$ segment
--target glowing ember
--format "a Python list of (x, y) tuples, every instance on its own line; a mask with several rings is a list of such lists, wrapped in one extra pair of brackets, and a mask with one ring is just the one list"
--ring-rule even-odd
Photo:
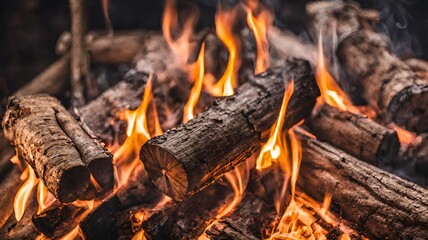
[(27, 167), (22, 174), (21, 177), (22, 180), (27, 179), (17, 192), (15, 196), (14, 203), (14, 208), (15, 218), (19, 221), (22, 217), (26, 208), (27, 207), (29, 202), (28, 202), (31, 196), (33, 188), (39, 183), (39, 178), (38, 180), (33, 170), (30, 166), (27, 166)]
[(238, 53), (239, 43), (237, 39), (233, 36), (233, 24), (235, 20), (237, 12), (237, 8), (230, 10), (219, 10), (216, 15), (215, 19), (216, 31), (217, 35), (226, 47), (228, 51), (229, 55), (227, 64), (226, 69), (223, 75), (217, 83), (210, 90), (211, 94), (215, 96), (228, 96), (233, 95), (238, 72), (240, 64), (239, 54)]
[[(111, 149), (114, 154), (115, 174), (116, 185), (115, 185), (116, 189), (125, 183), (137, 167), (141, 165), (141, 162), (138, 158), (140, 148), (151, 136), (148, 129), (147, 117), (147, 113), (151, 98), (152, 98), (152, 76), (150, 76), (146, 84), (142, 101), (139, 107), (135, 111), (127, 110), (122, 117), (127, 120), (127, 137), (124, 143), (120, 147)], [(158, 125), (157, 131), (160, 131), (160, 129), (157, 117), (155, 115), (155, 126)]]
[(59, 239), (62, 240), (73, 240), (77, 238), (78, 236), (82, 236), (82, 234), (80, 232), (80, 227), (78, 226), (71, 231)]
[(256, 169), (261, 170), (267, 168), (271, 166), (273, 161), (280, 163), (280, 166), (284, 167), (283, 172), (289, 172), (290, 168), (288, 167), (286, 159), (288, 158), (287, 151), (284, 150), (286, 146), (283, 137), (282, 130), (286, 113), (286, 109), (289, 101), (293, 93), (294, 89), (294, 83), (292, 80), (286, 88), (282, 104), (279, 115), (277, 120), (272, 127), (268, 141), (262, 146), (261, 152), (257, 160), (256, 165)]
[(194, 71), (194, 83), (190, 93), (189, 99), (184, 108), (183, 119), (183, 123), (185, 123), (194, 117), (194, 109), (199, 99), (200, 94), (202, 89), (204, 77), (204, 53), (205, 45), (203, 42), (201, 48), (196, 64), (195, 62)]
[(391, 124), (391, 126), (397, 133), (399, 140), (400, 143), (406, 145), (408, 145), (413, 143), (416, 141), (417, 137), (414, 133), (408, 131), (394, 124)]
[(318, 57), (319, 57), (316, 75), (316, 80), (320, 90), (321, 94), (320, 100), (324, 103), (324, 102), (332, 106), (344, 111), (349, 111), (349, 106), (353, 106), (350, 100), (331, 76), (326, 68), (324, 55), (322, 35), (321, 32), (318, 41), (319, 52)]
[(270, 57), (269, 56), (269, 49), (267, 37), (267, 32), (268, 28), (272, 23), (273, 19), (271, 14), (266, 10), (264, 10), (255, 17), (251, 11), (255, 8), (250, 5), (247, 9), (247, 23), (254, 35), (256, 41), (257, 53), (255, 71), (256, 74), (258, 74), (265, 71), (269, 66)]

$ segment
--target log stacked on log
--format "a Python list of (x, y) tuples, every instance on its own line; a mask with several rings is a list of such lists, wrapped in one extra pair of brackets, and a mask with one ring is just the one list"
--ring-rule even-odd
[(428, 191), (416, 185), (359, 160), (327, 144), (300, 134), (303, 153), (298, 185), (302, 190), (319, 200), (323, 199), (325, 192), (333, 195), (333, 204), (339, 205), (344, 217), (357, 225), (357, 230), (361, 231), (365, 236), (382, 239), (428, 239)]
[(9, 101), (7, 111), (3, 121), (5, 137), (14, 145), (18, 155), (23, 157), (28, 164), (33, 168), (36, 174), (46, 185), (49, 191), (61, 202), (71, 202), (82, 197), (87, 188), (91, 184), (90, 173), (103, 190), (107, 190), (113, 188), (113, 171), (111, 163), (112, 155), (107, 151), (102, 143), (93, 137), (92, 133), (73, 118), (55, 98), (44, 95), (33, 95), (35, 96), (12, 97)]
[(199, 115), (187, 123), (169, 131), (162, 135), (149, 140), (141, 149), (140, 157), (143, 162), (150, 177), (155, 184), (162, 192), (176, 200), (182, 200), (192, 193), (198, 191), (223, 175), (258, 149), (261, 139), (266, 136), (277, 117), (281, 105), (286, 83), (294, 79), (295, 83), (294, 93), (287, 108), (287, 113), (285, 121), (285, 127), (290, 127), (309, 115), (314, 105), (319, 92), (309, 63), (303, 60), (293, 59), (288, 59), (281, 67), (270, 70), (257, 76), (255, 80), (239, 87), (236, 94), (215, 102), (213, 107)]
[(421, 79), (401, 60), (391, 53), (387, 39), (373, 30), (371, 24), (378, 19), (377, 12), (361, 9), (356, 2), (345, 3), (341, 1), (331, 1), (327, 2), (314, 2), (306, 6), (310, 20), (314, 36), (318, 36), (321, 31), (326, 35), (330, 34), (333, 29), (339, 40), (336, 53), (338, 58), (345, 68), (347, 73), (358, 82), (361, 96), (386, 119), (413, 131), (422, 132), (428, 131), (428, 84), (425, 80)]
[(320, 140), (328, 143), (358, 158), (374, 165), (390, 163), (398, 154), (400, 145), (398, 139), (397, 133), (393, 130), (386, 127), (364, 116), (342, 111), (327, 104), (323, 104), (313, 116), (306, 121), (306, 125), (309, 126), (311, 132)]

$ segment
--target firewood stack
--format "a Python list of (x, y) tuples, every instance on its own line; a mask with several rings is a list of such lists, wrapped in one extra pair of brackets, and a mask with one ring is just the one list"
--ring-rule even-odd
[[(216, 25), (222, 14), (231, 13), (235, 17), (247, 16), (248, 25), (241, 19), (230, 34), (233, 41), (245, 43), (235, 49), (245, 63), (238, 69), (240, 59), (232, 64), (231, 44), (224, 43), (224, 29), (194, 33), (187, 40), (187, 52), (183, 53), (175, 44), (185, 39), (187, 33), (177, 37), (146, 30), (106, 33), (85, 33), (85, 0), (71, 2), (73, 22), (71, 37), (65, 32), (58, 44), (59, 59), (25, 86), (10, 96), (3, 118), (0, 139), (0, 182), (2, 198), (0, 202), (0, 239), (110, 239), (281, 239), (289, 237), (340, 239), (428, 239), (428, 192), (414, 176), (428, 176), (428, 80), (428, 63), (419, 59), (402, 60), (390, 50), (388, 40), (373, 27), (379, 20), (378, 12), (361, 8), (356, 2), (319, 1), (308, 4), (309, 28), (313, 38), (334, 33), (339, 42), (331, 46), (336, 50), (331, 58), (339, 59), (340, 67), (355, 85), (356, 92), (345, 92), (363, 99), (367, 105), (354, 106), (349, 102), (346, 110), (329, 104), (319, 76), (319, 58), (325, 58), (315, 42), (304, 41), (291, 33), (272, 26), (265, 35), (267, 42), (257, 42), (263, 31), (255, 32), (264, 9), (261, 5), (239, 5), (217, 12)], [(101, 94), (89, 67), (91, 63), (111, 65), (127, 64), (130, 70)], [(237, 75), (233, 93), (216, 94), (211, 78), (220, 78), (224, 71)], [(182, 118), (197, 88), (198, 71), (203, 73), (192, 118), (188, 121)], [(259, 67), (257, 56), (263, 44), (269, 44), (271, 50), (265, 54), (270, 60), (261, 73), (253, 74)], [(260, 167), (260, 152), (270, 154), (272, 162), (267, 166)], [(337, 76), (338, 87), (348, 84), (347, 80)], [(70, 101), (64, 101), (64, 91), (71, 90)], [(293, 229), (284, 228), (294, 220)], [(324, 45), (333, 44), (324, 37)], [(409, 177), (416, 184), (399, 176)]]

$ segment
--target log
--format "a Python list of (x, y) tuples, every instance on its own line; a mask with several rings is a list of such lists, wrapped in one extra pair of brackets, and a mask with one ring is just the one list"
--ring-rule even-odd
[(142, 208), (147, 208), (151, 207), (163, 198), (161, 193), (149, 180), (141, 165), (140, 171), (129, 179), (129, 183), (122, 186), (118, 191), (107, 198), (79, 223), (80, 228), (82, 233), (86, 239), (106, 239), (110, 237), (117, 220), (116, 215), (117, 215), (123, 212), (129, 212), (129, 208), (136, 206), (140, 206)]
[(214, 219), (219, 209), (227, 202), (231, 201), (232, 190), (220, 184), (213, 184), (182, 202), (173, 202), (169, 203), (149, 217), (149, 218), (141, 224), (147, 239), (182, 239), (186, 238), (195, 239), (202, 234), (204, 230), (209, 224), (209, 220)]
[(416, 74), (419, 78), (424, 79), (427, 81), (428, 81), (428, 62), (424, 60), (420, 59), (413, 58), (405, 60), (405, 62)]
[(268, 204), (263, 200), (257, 197), (251, 193), (247, 192), (243, 197), (242, 201), (232, 213), (228, 216), (215, 223), (209, 228), (206, 231), (207, 236), (212, 240), (227, 239), (242, 239), (240, 240), (249, 239), (253, 240), (260, 239), (264, 239), (268, 236), (265, 234), (272, 231), (272, 224), (277, 216), (275, 209), (272, 205)]
[(113, 172), (111, 162), (112, 156), (100, 141), (93, 137), (89, 130), (78, 123), (55, 98), (45, 95), (33, 95), (35, 96), (12, 97), (9, 101), (7, 111), (3, 123), (5, 137), (14, 145), (16, 150), (35, 171), (38, 178), (42, 179), (51, 193), (61, 202), (71, 202), (81, 197), (91, 183), (90, 178), (90, 173), (103, 189), (113, 187)]
[(396, 131), (386, 127), (376, 122), (365, 116), (342, 111), (327, 104), (323, 104), (312, 117), (306, 121), (306, 124), (314, 135), (320, 140), (328, 143), (360, 159), (376, 166), (381, 165), (390, 164), (394, 158), (398, 155), (400, 145)]
[(336, 55), (350, 77), (357, 80), (361, 96), (382, 116), (387, 120), (402, 126), (411, 131), (422, 132), (428, 131), (428, 84), (425, 80), (421, 79), (401, 60), (391, 52), (388, 40), (382, 35), (374, 31), (371, 24), (378, 19), (377, 13), (369, 10), (360, 9), (359, 5), (354, 2), (345, 3), (341, 1), (332, 1), (328, 2), (315, 2), (307, 5), (307, 11), (310, 19), (313, 35), (318, 36), (321, 30), (325, 30), (323, 35), (329, 35), (334, 29), (338, 40)]
[(353, 157), (327, 144), (300, 134), (299, 137), (301, 141), (303, 151), (298, 186), (317, 200), (322, 201), (325, 193), (332, 194), (332, 203), (340, 207), (341, 215), (346, 219), (356, 224), (358, 230), (367, 237), (378, 239), (428, 239), (428, 194), (427, 190)]
[(293, 79), (295, 83), (294, 93), (290, 100), (285, 121), (285, 126), (290, 127), (309, 115), (319, 93), (313, 74), (307, 61), (289, 58), (283, 66), (268, 71), (257, 76), (255, 80), (239, 87), (236, 94), (215, 102), (213, 107), (197, 116), (187, 123), (182, 125), (148, 141), (143, 146), (140, 153), (140, 158), (143, 162), (151, 179), (162, 192), (176, 200), (181, 200), (205, 187), (244, 160), (259, 148), (261, 139), (267, 135), (272, 125), (276, 120), (284, 94), (284, 83)]

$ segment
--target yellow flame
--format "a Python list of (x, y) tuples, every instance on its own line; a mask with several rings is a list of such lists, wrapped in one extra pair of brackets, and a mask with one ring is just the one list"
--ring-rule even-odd
[(50, 193), (42, 181), (39, 181), (38, 185), (37, 194), (38, 205), (39, 205), (37, 213), (38, 214), (40, 213), (45, 209), (51, 204), (55, 201), (55, 197)]
[(282, 131), (288, 103), (293, 93), (294, 89), (294, 82), (290, 81), (285, 91), (284, 97), (282, 103), (278, 118), (271, 129), (270, 135), (267, 141), (263, 146), (260, 153), (259, 157), (257, 158), (256, 167), (259, 171), (260, 170), (270, 167), (272, 165), (272, 161), (278, 161), (283, 169), (284, 172), (288, 172), (290, 168), (288, 166), (286, 160), (288, 158), (287, 151), (284, 150), (286, 146), (284, 141), (282, 137), (283, 136)]
[(256, 17), (252, 14), (252, 10), (249, 6), (247, 9), (247, 23), (249, 27), (252, 31), (254, 35), (256, 41), (257, 53), (256, 60), (255, 73), (258, 74), (265, 71), (270, 65), (269, 48), (267, 37), (267, 32), (268, 28), (272, 23), (272, 16), (268, 11), (264, 10)]
[(341, 110), (345, 111), (349, 111), (349, 107), (352, 106), (352, 103), (346, 94), (342, 90), (326, 69), (325, 62), (323, 47), (322, 33), (320, 32), (318, 43), (319, 52), (318, 57), (319, 57), (318, 61), (318, 65), (317, 69), (316, 78), (321, 94), (321, 98), (318, 99), (323, 103), (326, 103)]
[(36, 175), (33, 170), (30, 166), (27, 166), (27, 167), (21, 175), (22, 180), (26, 179), (26, 180), (15, 195), (14, 204), (14, 208), (15, 218), (16, 218), (18, 222), (22, 217), (26, 208), (28, 205), (30, 197), (31, 197), (32, 191), (37, 184), (39, 183), (39, 179), (37, 179)]
[(224, 73), (220, 79), (212, 88), (208, 89), (212, 95), (217, 96), (229, 96), (234, 94), (234, 88), (236, 83), (238, 70), (239, 70), (240, 63), (238, 49), (238, 41), (233, 35), (233, 24), (235, 20), (237, 12), (237, 8), (230, 10), (219, 10), (216, 15), (215, 20), (216, 31), (217, 35), (226, 47), (228, 51), (229, 55), (227, 64), (226, 69)]
[(189, 99), (184, 108), (183, 119), (183, 123), (185, 123), (194, 117), (194, 109), (199, 99), (203, 84), (205, 70), (204, 69), (204, 53), (205, 45), (206, 44), (202, 43), (201, 49), (196, 63), (194, 69), (194, 78), (195, 80), (192, 88), (190, 94)]
[[(114, 154), (116, 189), (125, 183), (137, 167), (141, 165), (141, 162), (138, 158), (140, 148), (151, 136), (148, 129), (147, 111), (152, 97), (152, 91), (151, 93), (153, 77), (150, 75), (145, 87), (142, 101), (139, 107), (134, 111), (130, 110), (126, 110), (123, 117), (127, 120), (127, 137), (124, 143), (119, 148), (111, 150)], [(157, 134), (161, 131), (156, 112), (155, 112), (155, 123)]]

